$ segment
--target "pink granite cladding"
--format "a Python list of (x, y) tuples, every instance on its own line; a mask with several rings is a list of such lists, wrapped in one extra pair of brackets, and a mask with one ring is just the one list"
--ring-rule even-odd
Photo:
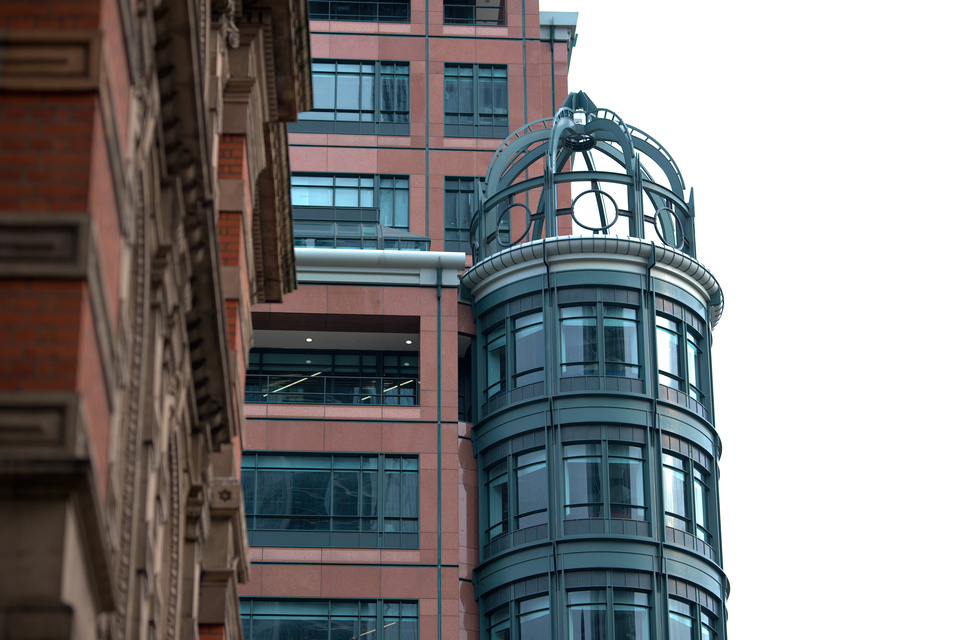
[[(439, 601), (434, 597), (421, 600), (419, 612), (421, 619), (429, 616), (435, 618), (438, 612), (438, 605)], [(432, 595), (436, 596), (436, 592)]]
[(263, 547), (263, 560), (271, 562), (306, 563), (319, 563), (325, 560), (324, 555), (326, 550), (318, 548), (289, 548)]
[(338, 134), (327, 134), (328, 138), (328, 144), (332, 146), (343, 147), (352, 147), (377, 149), (377, 137), (366, 135)]
[(330, 57), (330, 36), (325, 33), (312, 33), (310, 37), (310, 53), (313, 58), (325, 59)]
[(377, 155), (377, 168), (379, 173), (408, 174), (424, 174), (425, 160), (423, 151), (413, 150), (391, 149), (379, 149)]
[[(379, 40), (379, 60), (386, 61), (401, 61), (412, 62), (416, 61), (425, 62), (425, 50), (424, 39), (415, 37), (386, 37)], [(412, 67), (410, 72), (415, 72)]]
[[(275, 597), (316, 597), (321, 596), (319, 587), (323, 581), (323, 571), (321, 567), (316, 565), (297, 565), (293, 571), (291, 566), (262, 564), (262, 593)], [(368, 593), (367, 597), (371, 597)]]
[(422, 473), (425, 470), (437, 470), (437, 460), (438, 456), (434, 453), (423, 453), (419, 455), (420, 465), (420, 469)]
[[(443, 599), (444, 609), (451, 612), (457, 611), (459, 607), (458, 603), (460, 582), (457, 568), (453, 567), (445, 567), (441, 569), (441, 598)], [(447, 600), (451, 600), (448, 604)]]
[(270, 405), (251, 403), (244, 403), (244, 414), (246, 418), (266, 417), (267, 413), (267, 407)]
[[(476, 149), (478, 144), (479, 139), (475, 138), (443, 137), (438, 136), (436, 137), (431, 137), (431, 146), (436, 148), (441, 147), (449, 149)], [(440, 132), (443, 132), (441, 127)]]
[(377, 149), (373, 148), (363, 148), (365, 149), (331, 147), (328, 151), (328, 161), (330, 169), (340, 172), (377, 173)]
[[(460, 542), (458, 538), (460, 534), (456, 532), (451, 533), (440, 533), (440, 544), (443, 545), (443, 549), (447, 550), (451, 549), (458, 552), (460, 551)], [(454, 571), (458, 571), (455, 568)]]
[(408, 564), (418, 564), (422, 562), (420, 551), (384, 549), (380, 551), (381, 559), (381, 563)]
[(290, 145), (303, 145), (324, 146), (328, 144), (328, 138), (327, 134), (321, 133), (291, 133), (288, 134), (288, 140)]
[[(330, 34), (330, 57), (336, 59), (359, 60), (379, 60), (379, 37), (357, 37), (353, 35), (339, 34)], [(369, 32), (376, 33), (376, 25), (371, 23)]]
[(265, 449), (281, 451), (321, 451), (325, 449), (325, 428), (322, 423), (299, 421), (271, 421), (266, 428)]
[[(263, 450), (266, 446), (266, 424), (261, 421), (257, 420), (255, 421), (245, 421), (244, 438), (244, 450)], [(245, 405), (244, 410), (249, 405)]]
[(379, 424), (349, 423), (336, 428), (327, 428), (325, 438), (325, 450), (332, 451), (354, 452), (361, 451), (381, 451), (381, 439), (380, 428)]
[(467, 304), (457, 304), (458, 322), (457, 331), (460, 333), (472, 336), (476, 336), (476, 327), (471, 306)]
[[(509, 66), (508, 77), (511, 81), (510, 91), (515, 85), (519, 88), (517, 80), (523, 81), (522, 63), (518, 64), (515, 62), (522, 59), (522, 42), (515, 40), (510, 41), (494, 40), (476, 40), (476, 61), (488, 64), (505, 64)], [(515, 76), (512, 71), (514, 67), (518, 67), (521, 71)]]
[(250, 565), (249, 580), (245, 583), (238, 584), (237, 588), (239, 596), (258, 596), (262, 595), (262, 565), (254, 565)]
[(381, 571), (381, 582), (378, 590), (383, 598), (436, 598), (437, 592), (437, 585), (436, 568), (428, 566), (422, 567), (396, 567), (382, 566)]
[[(459, 470), (459, 454), (443, 453), (441, 456), (441, 468), (444, 470)], [(447, 438), (451, 437), (451, 434), (445, 430), (442, 437)], [(455, 440), (459, 440), (458, 436)]]
[(323, 561), (326, 563), (379, 563), (381, 560), (381, 552), (377, 549), (354, 549), (328, 548), (323, 550)]
[(431, 167), (438, 171), (439, 186), (443, 186), (443, 176), (448, 175), (452, 175), (473, 176), (478, 175), (478, 161), (475, 153), (468, 152), (448, 151), (431, 151)]
[[(441, 616), (442, 634), (442, 638), (455, 638), (459, 636), (460, 628), (460, 623), (459, 612), (456, 608), (452, 610), (457, 611), (457, 615), (447, 615), (445, 614)], [(451, 607), (445, 601), (444, 606), (444, 612), (451, 610)], [(455, 606), (456, 606), (456, 601), (449, 604)]]
[(340, 598), (381, 598), (381, 573), (383, 568), (375, 566), (364, 566), (350, 565), (346, 566), (324, 565), (323, 570), (323, 578), (319, 590), (319, 597)]
[(436, 441), (436, 425), (428, 423), (384, 423), (381, 428), (381, 450), (386, 452), (407, 453), (421, 453), (421, 468), (429, 468), (424, 466), (424, 457), (430, 455), (430, 462), (435, 461)]
[(441, 552), (441, 563), (447, 565), (457, 565), (459, 560), (459, 549), (443, 549)]
[[(477, 145), (478, 149), (496, 150), (502, 140), (497, 139), (477, 138)], [(516, 128), (526, 123), (518, 123), (517, 127), (512, 128)]]
[(322, 172), (327, 171), (328, 151), (327, 147), (290, 147), (290, 159), (292, 171), (313, 171)]
[(419, 618), (419, 638), (422, 640), (437, 640), (437, 617), (435, 611), (432, 615), (428, 615), (421, 612)]

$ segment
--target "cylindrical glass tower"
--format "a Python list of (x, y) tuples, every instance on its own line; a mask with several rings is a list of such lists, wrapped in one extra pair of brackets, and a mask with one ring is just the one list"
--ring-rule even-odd
[(685, 199), (683, 179), (671, 155), (658, 142), (580, 94), (570, 94), (555, 118), (528, 124), (502, 143), (475, 198), (479, 205), (471, 230), (475, 264), (462, 280), (472, 299), (477, 328), (473, 371), (474, 443), (478, 458), (480, 562), (474, 577), (480, 604), (481, 638), (493, 640), (554, 638), (571, 640), (632, 639), (711, 640), (725, 637), (727, 580), (723, 571), (717, 489), (720, 440), (714, 427), (710, 335), (722, 311), (723, 295), (713, 275), (696, 260), (693, 198)]

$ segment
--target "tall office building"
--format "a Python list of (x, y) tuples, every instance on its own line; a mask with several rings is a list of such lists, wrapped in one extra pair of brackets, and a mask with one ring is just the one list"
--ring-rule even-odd
[(575, 40), (576, 15), (540, 12), (536, 2), (310, 2), (314, 108), (289, 129), (298, 289), (281, 303), (254, 306), (246, 394), (242, 485), (251, 562), (250, 582), (239, 587), (245, 638), (571, 638), (724, 638), (726, 581), (722, 568), (717, 490), (720, 442), (713, 425), (710, 341), (723, 301), (716, 279), (697, 261), (693, 203), (675, 161), (658, 142), (580, 94), (567, 95), (566, 69)]

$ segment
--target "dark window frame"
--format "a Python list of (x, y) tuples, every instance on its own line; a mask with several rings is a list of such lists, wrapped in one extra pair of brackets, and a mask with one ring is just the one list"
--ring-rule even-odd
[[(362, 212), (374, 209), (378, 212), (376, 222), (383, 226), (402, 231), (409, 231), (411, 207), (410, 175), (333, 173), (294, 172), (291, 176), (291, 200), (294, 222), (298, 222), (298, 212), (314, 211), (343, 212), (355, 211), (362, 220)], [(296, 189), (312, 188), (330, 190), (331, 204), (323, 204), (318, 194), (317, 203), (305, 202), (298, 203), (295, 198)], [(338, 195), (356, 190), (356, 204), (338, 202)], [(404, 198), (397, 199), (401, 193), (406, 193), (405, 204), (405, 219), (401, 220), (401, 224), (397, 224), (398, 205), (404, 203)], [(390, 208), (384, 206), (386, 194), (391, 194), (393, 199)], [(298, 181), (305, 182), (311, 179), (317, 181), (317, 184), (297, 184)], [(388, 210), (393, 220), (385, 219)], [(326, 180), (332, 180), (331, 184), (319, 184)], [(357, 180), (356, 188), (349, 183)]]
[[(297, 633), (284, 630), (281, 623), (299, 623), (312, 627), (311, 632), (324, 634), (328, 637), (338, 631), (357, 637), (369, 633), (371, 637), (382, 638), (391, 636), (375, 631), (383, 631), (387, 626), (398, 625), (397, 634), (392, 637), (413, 640), (419, 639), (419, 601), (413, 600), (365, 599), (263, 598), (240, 597), (239, 603), (242, 637), (246, 640), (257, 640), (260, 636), (254, 631), (255, 621), (263, 621), (270, 624), (264, 635), (270, 640), (277, 637), (300, 637)], [(349, 620), (354, 620), (351, 631), (345, 624)]]
[[(687, 307), (672, 300), (657, 296), (656, 301), (654, 336), (658, 375), (657, 379), (658, 397), (688, 406), (692, 401), (694, 410), (701, 415), (706, 414), (708, 402), (708, 382), (706, 356), (707, 327), (705, 321)], [(676, 368), (665, 364), (672, 358), (666, 357), (672, 350), (670, 344), (675, 345)]]
[(444, 24), (487, 26), (501, 26), (506, 25), (505, 0), (500, 0), (500, 4), (496, 8), (499, 14), (493, 19), (485, 18), (478, 19), (477, 14), (478, 9), (488, 10), (492, 7), (478, 7), (475, 0), (443, 0)]
[(374, 0), (349, 0), (345, 2), (336, 2), (320, 0), (309, 0), (309, 18), (313, 20), (383, 22), (410, 23), (410, 0), (395, 2), (381, 2)]
[[(313, 110), (299, 114), (298, 122), (290, 123), (288, 130), (294, 133), (323, 133), (409, 136), (411, 115), (410, 94), (410, 63), (406, 61), (313, 59), (311, 67), (314, 93)], [(405, 104), (392, 109), (384, 105), (391, 97), (395, 103), (401, 95)], [(341, 92), (348, 96), (353, 88), (356, 92), (355, 105), (346, 104), (348, 98), (342, 98)], [(364, 103), (365, 80), (369, 80), (369, 103)], [(393, 92), (384, 92), (391, 81), (393, 85)], [(356, 79), (355, 87), (351, 87), (349, 79)]]
[[(311, 349), (255, 349), (250, 351), (244, 402), (258, 403), (309, 404), (340, 404), (370, 406), (419, 406), (419, 380), (420, 368), (419, 353), (412, 351), (366, 351)], [(266, 363), (264, 356), (276, 356), (280, 362)], [(304, 361), (284, 363), (283, 358)]]
[[(715, 464), (711, 457), (701, 448), (677, 437), (663, 434), (660, 461), (661, 504), (667, 540), (695, 550), (714, 562), (718, 561), (716, 549), (717, 515), (712, 499), (712, 494), (715, 489), (716, 477), (714, 472)], [(668, 488), (669, 480), (678, 474), (684, 474), (680, 479), (680, 497), (684, 504), (684, 513), (668, 510)], [(698, 486), (702, 499), (698, 500)]]
[[(652, 603), (653, 594), (646, 590), (600, 585), (590, 588), (567, 589), (564, 607), (564, 623), (568, 640), (580, 640), (584, 637), (577, 633), (578, 627), (573, 620), (573, 612), (577, 609), (599, 613), (602, 607), (603, 632), (587, 634), (587, 638), (601, 637), (612, 638), (629, 637), (638, 640), (651, 640), (651, 622), (655, 608)], [(637, 625), (633, 627), (634, 635), (618, 635), (618, 612), (642, 610), (646, 612), (646, 626), (640, 629), (640, 635), (636, 635)], [(586, 594), (595, 594), (591, 597), (582, 597)], [(627, 602), (629, 597), (634, 602)]]
[[(444, 70), (444, 137), (492, 138), (502, 139), (509, 135), (509, 86), (507, 65), (446, 63)], [(481, 107), (481, 95), (487, 82), (489, 83), (490, 99), (490, 109)]]
[[(560, 377), (589, 376), (628, 378), (643, 380), (643, 367), (641, 309), (639, 305), (615, 301), (598, 300), (569, 303), (560, 306), (559, 321), (559, 367)], [(595, 344), (595, 359), (579, 360), (566, 360), (565, 353), (567, 346), (566, 335), (564, 331), (564, 320), (568, 321), (570, 326), (574, 326), (573, 321), (594, 318)], [(634, 354), (635, 362), (616, 361), (610, 356), (612, 339), (608, 330), (614, 328), (617, 322), (630, 321), (630, 318), (620, 318), (607, 313), (607, 308), (629, 310), (633, 313), (634, 340), (636, 349)], [(565, 310), (585, 309), (593, 308), (593, 313), (568, 314), (565, 318)], [(632, 369), (635, 375), (624, 375), (628, 369)], [(622, 367), (623, 374), (616, 373), (616, 367)], [(594, 364), (594, 369), (582, 368)], [(572, 367), (581, 367), (580, 371)], [(608, 325), (607, 320), (613, 321)]]
[[(243, 453), (241, 468), (248, 537), (250, 546), (419, 549), (420, 484), (418, 455), (399, 454), (309, 453), (257, 451)], [(261, 488), (265, 491), (274, 478), (285, 473), (304, 475), (297, 480), (308, 480), (309, 486), (297, 488), (292, 477), (279, 489), (286, 513), (262, 503)], [(356, 475), (355, 492), (346, 494), (347, 502), (338, 499), (337, 489), (349, 486), (349, 475)], [(319, 492), (304, 505), (303, 497), (311, 491)], [(351, 494), (355, 499), (355, 513), (346, 513), (351, 509)], [(299, 507), (294, 495), (286, 495), (287, 490), (300, 495)], [(371, 480), (375, 480), (376, 494), (371, 496)], [(404, 501), (404, 495), (416, 502), (412, 507)]]

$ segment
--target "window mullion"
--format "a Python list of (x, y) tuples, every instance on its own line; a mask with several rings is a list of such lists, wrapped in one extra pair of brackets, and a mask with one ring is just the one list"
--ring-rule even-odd
[(380, 116), (382, 87), (381, 86), (381, 63), (379, 60), (374, 62), (373, 104), (374, 114), (374, 130), (379, 134), (379, 127), (381, 120)]

